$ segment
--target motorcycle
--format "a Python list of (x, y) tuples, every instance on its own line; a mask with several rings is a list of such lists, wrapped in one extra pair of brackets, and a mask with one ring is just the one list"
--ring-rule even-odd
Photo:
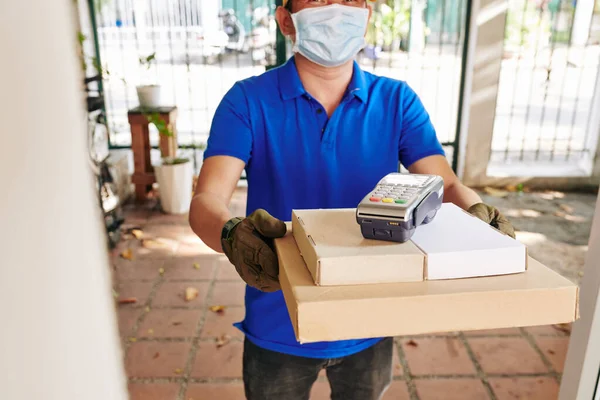
[(221, 21), (222, 31), (229, 37), (225, 47), (227, 52), (235, 52), (244, 54), (251, 53), (251, 60), (256, 63), (271, 64), (275, 62), (276, 47), (275, 41), (277, 25), (274, 17), (270, 13), (269, 7), (258, 7), (252, 11), (251, 20), (252, 29), (249, 33), (240, 21), (236, 16), (234, 10), (230, 9), (223, 10), (218, 14)]
[(235, 15), (234, 9), (226, 9), (219, 12), (219, 19), (220, 17), (223, 32), (227, 35), (228, 41), (225, 48), (230, 51), (245, 53), (250, 49), (246, 39), (246, 31), (243, 25)]
[(252, 60), (255, 62), (262, 62), (267, 65), (276, 63), (276, 34), (277, 24), (273, 15), (271, 15), (269, 7), (257, 7), (252, 14), (252, 24), (253, 28), (250, 34), (250, 47), (252, 50)]

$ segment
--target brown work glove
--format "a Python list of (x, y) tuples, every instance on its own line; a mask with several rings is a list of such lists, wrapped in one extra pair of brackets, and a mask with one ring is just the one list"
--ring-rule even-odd
[(274, 248), (273, 239), (283, 237), (286, 233), (287, 228), (284, 222), (271, 216), (267, 211), (260, 209), (245, 218), (234, 217), (226, 223), (221, 240), (224, 253), (235, 267), (239, 275), (248, 285), (265, 292), (273, 292), (280, 289), (278, 277), (279, 271), (279, 265), (277, 255)]
[(506, 217), (500, 213), (498, 209), (493, 206), (483, 203), (477, 203), (469, 208), (468, 212), (487, 223), (513, 238), (515, 238), (515, 232), (513, 227)]

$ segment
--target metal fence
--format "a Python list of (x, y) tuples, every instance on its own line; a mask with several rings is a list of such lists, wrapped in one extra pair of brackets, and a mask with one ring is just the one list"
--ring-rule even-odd
[[(223, 1), (227, 9), (222, 9), (217, 1), (181, 0), (176, 1), (168, 0), (98, 0), (94, 3), (101, 63), (106, 70), (104, 83), (112, 149), (130, 146), (130, 136), (126, 110), (137, 106), (136, 85), (143, 83), (160, 83), (162, 90), (162, 101), (166, 104), (177, 105), (179, 112), (177, 124), (179, 144), (183, 147), (201, 146), (206, 140), (213, 114), (224, 93), (239, 79), (264, 71), (266, 65), (274, 62), (275, 27), (272, 15), (274, 1)], [(156, 62), (147, 70), (139, 62), (139, 58), (156, 53)], [(151, 143), (156, 146), (158, 140), (157, 131), (151, 127)], [(230, 6), (234, 13), (225, 12)]]
[[(100, 59), (106, 71), (104, 85), (112, 148), (129, 147), (130, 139), (127, 110), (138, 105), (135, 86), (144, 82), (158, 82), (162, 87), (164, 102), (177, 105), (180, 111), (177, 123), (179, 144), (183, 147), (201, 147), (207, 139), (213, 114), (225, 92), (238, 80), (264, 72), (266, 67), (276, 63), (276, 43), (275, 0), (94, 0), (94, 17), (96, 21)], [(367, 35), (368, 44), (356, 59), (364, 69), (382, 75), (407, 81), (421, 97), (438, 131), (439, 138), (447, 147), (450, 158), (454, 153), (461, 77), (465, 19), (467, 0), (380, 0), (372, 4), (374, 11)], [(156, 52), (157, 62), (147, 71), (139, 64), (138, 58)], [(157, 145), (157, 133), (151, 126), (151, 143)], [(291, 47), (288, 42), (287, 53), (289, 57)]]
[(510, 0), (505, 34), (504, 49), (490, 163), (495, 164), (561, 165), (560, 163), (575, 164), (581, 160), (593, 160), (598, 132), (598, 126), (594, 126), (593, 117), (597, 111), (592, 108), (600, 57), (600, 1), (587, 1), (552, 0), (548, 1)]
[(463, 65), (463, 52), (466, 30), (467, 0), (431, 0), (425, 1), (398, 0), (394, 1), (381, 1), (374, 4), (374, 11), (367, 35), (368, 45), (361, 53), (358, 59), (363, 68), (377, 74), (406, 81), (419, 95), (431, 117), (437, 131), (438, 137), (443, 144), (450, 159), (456, 168), (457, 154), (457, 125), (459, 121), (459, 106)]

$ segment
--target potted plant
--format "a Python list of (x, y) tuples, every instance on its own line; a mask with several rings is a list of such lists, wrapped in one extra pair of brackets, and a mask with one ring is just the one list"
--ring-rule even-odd
[(161, 207), (164, 212), (172, 214), (183, 214), (188, 212), (191, 200), (193, 188), (193, 168), (192, 159), (185, 157), (177, 156), (177, 147), (176, 143), (172, 146), (168, 144), (174, 137), (173, 132), (165, 121), (160, 117), (158, 113), (145, 113), (147, 120), (156, 127), (161, 137), (161, 143), (160, 147), (161, 155), (161, 159), (160, 163), (154, 166), (155, 175), (158, 186)]
[[(152, 83), (143, 84), (143, 83), (136, 87), (139, 105), (144, 108), (156, 108), (161, 106), (161, 88), (158, 84)], [(153, 53), (147, 56), (138, 58), (140, 63), (145, 69), (144, 75), (148, 74), (152, 64), (156, 59), (156, 53)], [(150, 82), (149, 76), (147, 81)]]

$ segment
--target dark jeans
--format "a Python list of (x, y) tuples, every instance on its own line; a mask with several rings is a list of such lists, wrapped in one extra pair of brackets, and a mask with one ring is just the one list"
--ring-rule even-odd
[(341, 358), (331, 359), (321, 359), (307, 358), (284, 354), (260, 348), (247, 339), (244, 343), (243, 364), (243, 375), (246, 396), (248, 400), (308, 400), (312, 386), (316, 380), (321, 369), (325, 368), (327, 377), (331, 387), (331, 399), (336, 400), (379, 400), (392, 381), (393, 338), (386, 338), (372, 346), (358, 353)]

